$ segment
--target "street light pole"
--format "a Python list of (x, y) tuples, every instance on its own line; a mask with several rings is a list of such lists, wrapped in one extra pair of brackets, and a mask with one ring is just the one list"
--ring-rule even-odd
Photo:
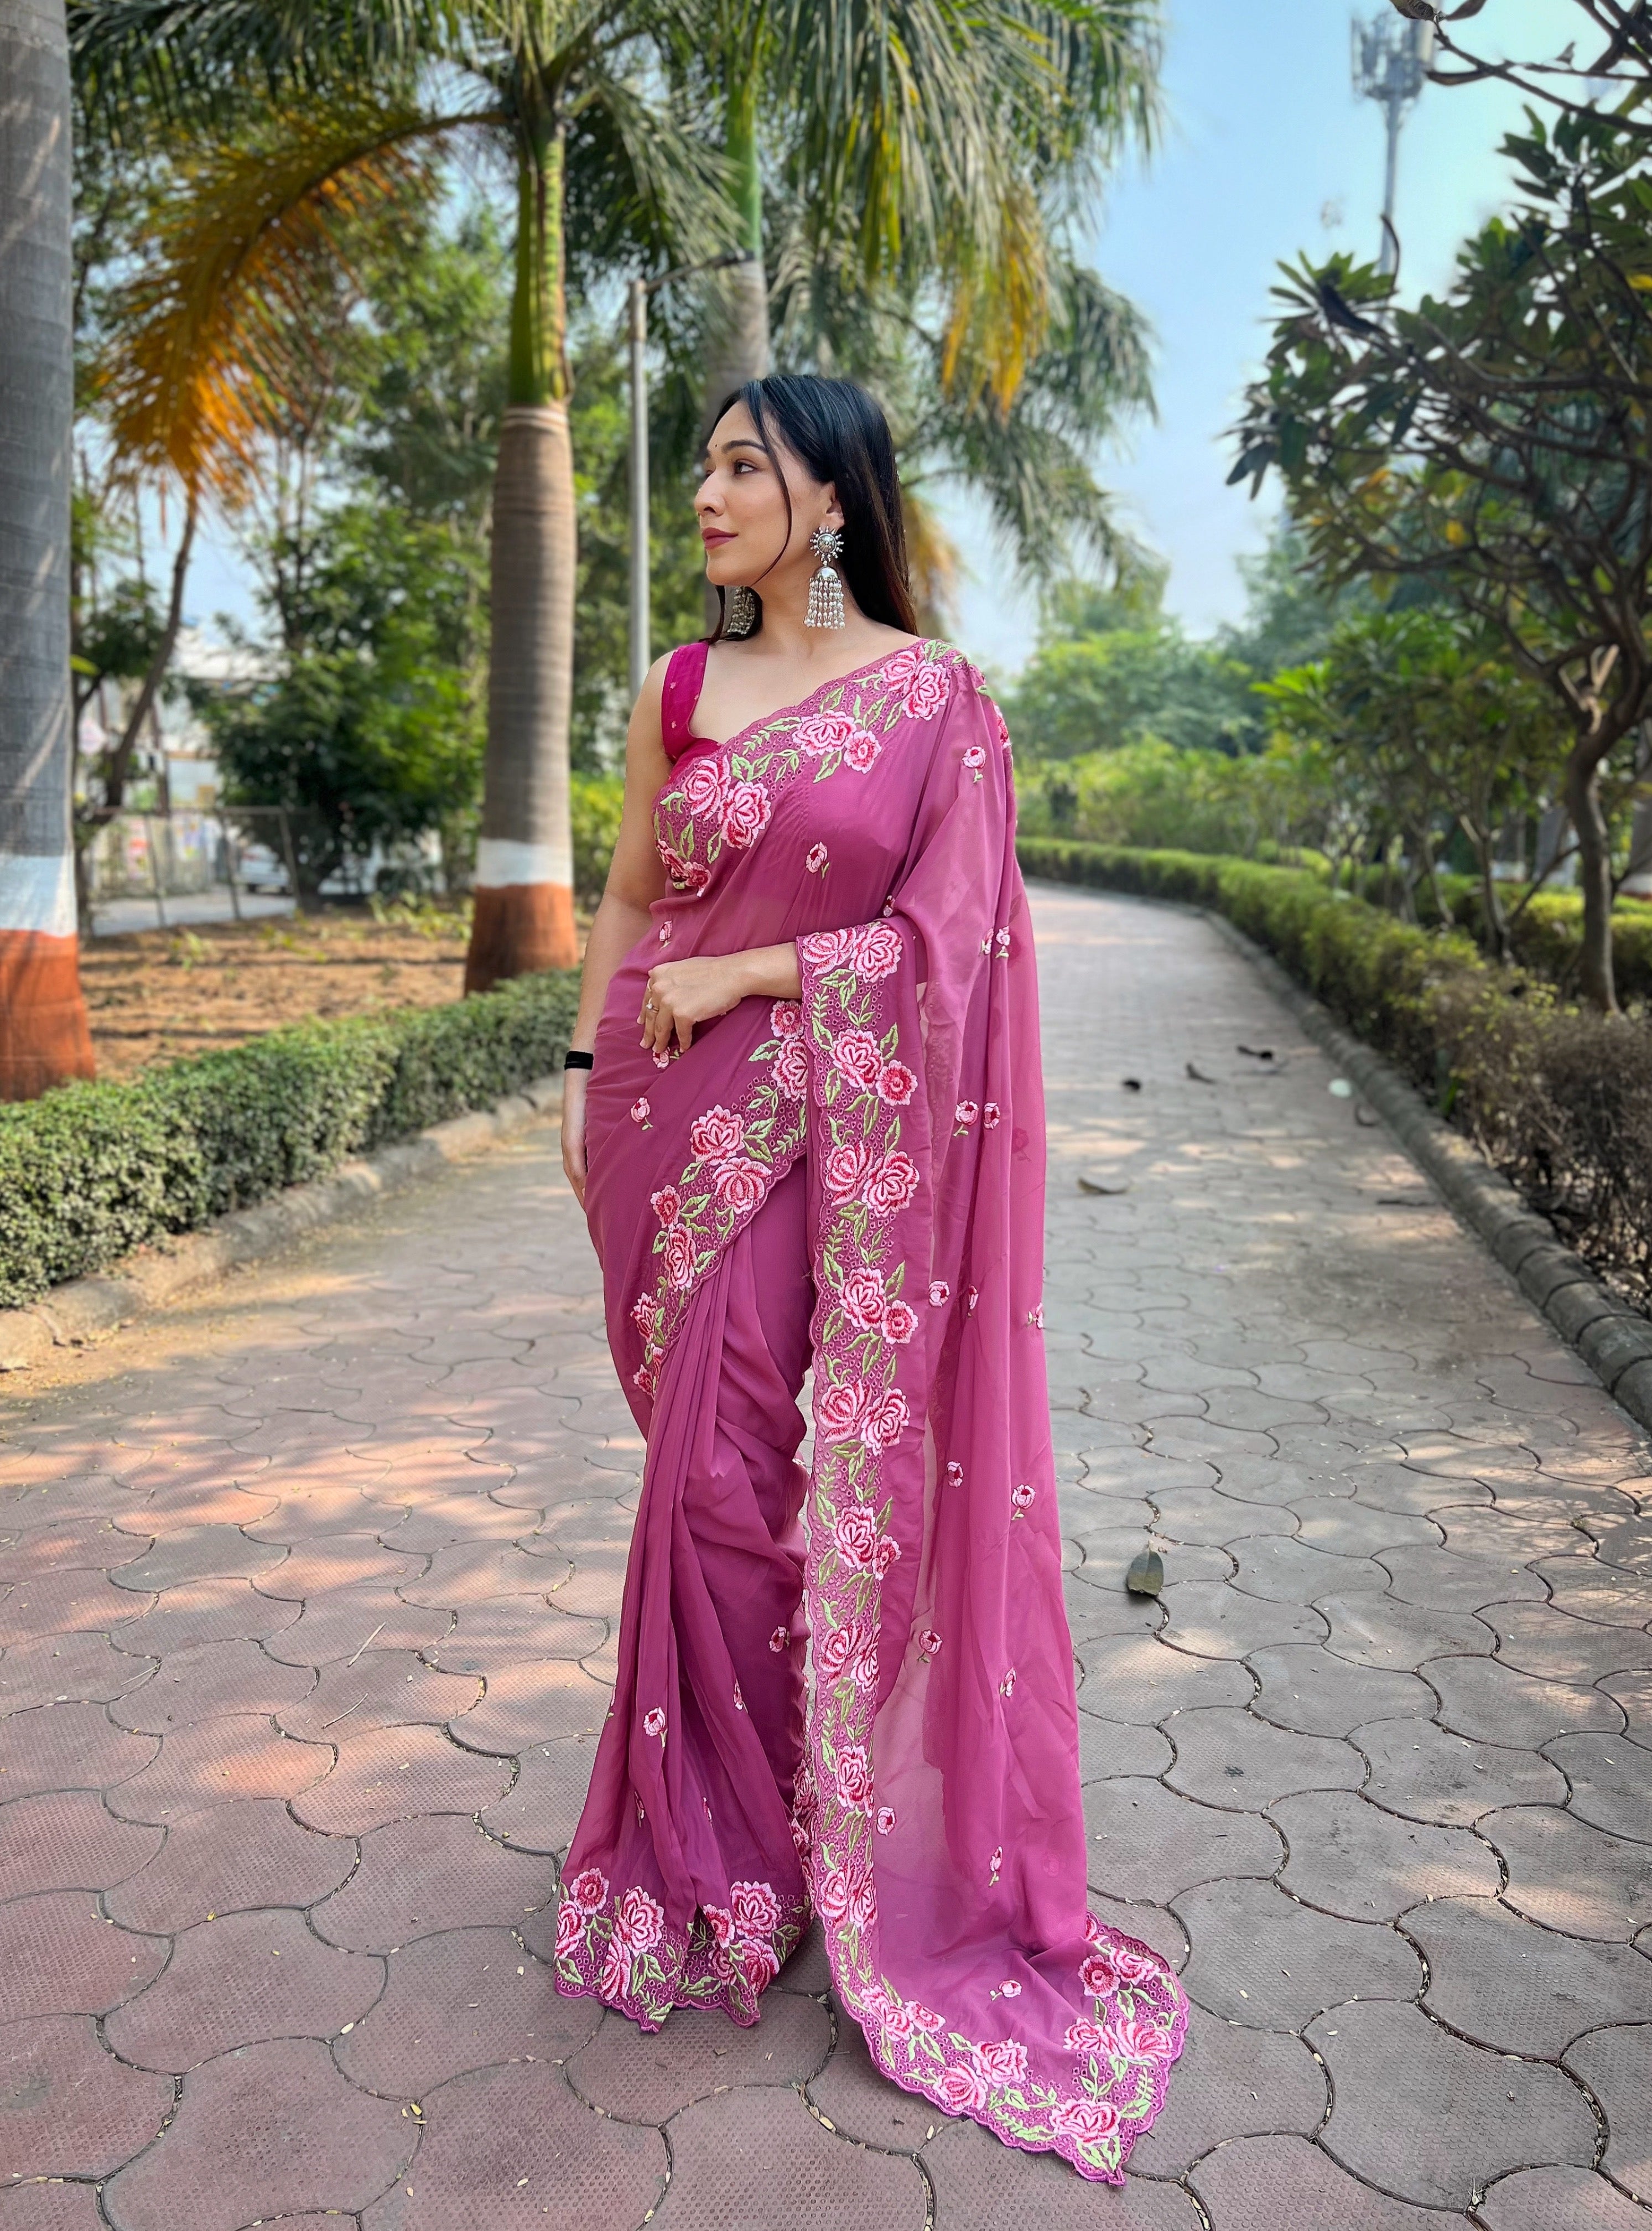
[(1353, 85), (1357, 94), (1373, 100), (1384, 111), (1386, 153), (1380, 272), (1391, 277), (1397, 269), (1398, 252), (1395, 217), (1399, 141), (1403, 125), (1427, 81), (1436, 37), (1434, 23), (1421, 20), (1397, 21), (1391, 15), (1353, 26)]
[(674, 268), (649, 281), (633, 279), (629, 288), (629, 375), (630, 385), (629, 529), (629, 677), (633, 702), (641, 690), (651, 661), (649, 417), (646, 357), (649, 298), (661, 288), (679, 279), (726, 268), (755, 260), (750, 251), (741, 249), (693, 264)]

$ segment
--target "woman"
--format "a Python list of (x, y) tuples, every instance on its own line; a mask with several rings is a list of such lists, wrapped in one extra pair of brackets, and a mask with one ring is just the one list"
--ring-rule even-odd
[[(597, 1996), (653, 2030), (675, 2005), (719, 2007), (746, 2024), (815, 1911), (822, 1918), (837, 1995), (893, 2079), (1026, 2149), (1054, 2149), (1088, 2176), (1120, 2182), (1129, 2146), (1157, 2114), (1186, 2022), (1185, 2000), (1157, 1955), (1091, 1918), (1041, 1325), (1044, 1139), (1033, 944), (1014, 850), (1009, 737), (975, 668), (915, 630), (890, 436), (877, 405), (849, 382), (778, 377), (743, 387), (714, 426), (696, 507), (723, 623), (653, 668), (630, 721), (623, 825), (586, 957), (565, 1116), (564, 1160), (602, 1258), (611, 1345), (648, 1450), (622, 1613), (618, 1681), (565, 1875), (558, 1930), (558, 1988)], [(813, 1366), (814, 1463), (802, 1470), (799, 1392)]]

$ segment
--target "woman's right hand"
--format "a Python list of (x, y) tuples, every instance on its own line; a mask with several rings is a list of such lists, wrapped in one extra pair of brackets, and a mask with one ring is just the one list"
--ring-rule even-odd
[(564, 1094), (561, 1135), (563, 1167), (577, 1199), (584, 1208), (587, 1179), (585, 1141), (586, 1092), (589, 1071), (571, 1069), (564, 1073), (563, 1086)]

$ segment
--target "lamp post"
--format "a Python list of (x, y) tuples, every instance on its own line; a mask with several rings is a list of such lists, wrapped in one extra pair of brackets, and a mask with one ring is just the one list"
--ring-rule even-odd
[(1352, 25), (1354, 88), (1357, 94), (1374, 100), (1384, 111), (1386, 132), (1386, 158), (1380, 272), (1392, 276), (1398, 262), (1397, 235), (1394, 225), (1399, 139), (1404, 122), (1427, 81), (1436, 35), (1432, 22), (1416, 20), (1400, 22), (1390, 16)]
[(754, 260), (749, 250), (741, 250), (668, 270), (651, 280), (633, 279), (629, 290), (630, 411), (629, 684), (633, 702), (640, 692), (650, 663), (651, 634), (650, 588), (649, 416), (646, 359), (649, 300), (656, 290), (676, 280), (728, 268)]

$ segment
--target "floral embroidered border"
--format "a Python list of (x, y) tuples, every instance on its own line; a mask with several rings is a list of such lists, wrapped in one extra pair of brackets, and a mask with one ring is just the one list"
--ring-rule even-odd
[(657, 2031), (675, 2006), (720, 2009), (739, 2026), (752, 2027), (759, 2019), (758, 1997), (797, 1948), (810, 1916), (805, 1900), (783, 1900), (765, 1881), (736, 1882), (731, 1886), (729, 1907), (701, 1907), (688, 1930), (669, 1927), (660, 1903), (637, 1885), (616, 1893), (599, 1868), (591, 1866), (565, 1884), (558, 1911), (555, 1953), (558, 1988), (564, 1996), (593, 1996), (651, 2031)]
[[(812, 1887), (839, 1995), (864, 2028), (874, 2059), (889, 2078), (1026, 2150), (1055, 2150), (1086, 2176), (1120, 2183), (1131, 2143), (1158, 2114), (1189, 2018), (1186, 1998), (1158, 1956), (1090, 1917), (1090, 1946), (1078, 1978), (1095, 2017), (1074, 2021), (1062, 2042), (1074, 2060), (1070, 2089), (1037, 2080), (1021, 2040), (970, 2038), (937, 2012), (893, 1990), (879, 1970), (874, 1837), (897, 1826), (891, 1808), (876, 1806), (871, 1749), (878, 1680), (879, 1603), (884, 1575), (903, 1548), (887, 1530), (892, 1498), (882, 1492), (884, 1455), (907, 1423), (907, 1400), (895, 1382), (913, 1314), (901, 1297), (907, 1267), (894, 1259), (894, 1219), (918, 1190), (919, 1171), (900, 1144), (906, 1086), (892, 982), (905, 948), (890, 922), (800, 939), (806, 1037), (825, 1131), (822, 1187), (829, 1205), (817, 1237), (814, 1476), (810, 1488), (806, 1588), (815, 1674), (796, 1807), (810, 1834)], [(925, 1634), (918, 1646), (932, 1657), (938, 1639)]]

